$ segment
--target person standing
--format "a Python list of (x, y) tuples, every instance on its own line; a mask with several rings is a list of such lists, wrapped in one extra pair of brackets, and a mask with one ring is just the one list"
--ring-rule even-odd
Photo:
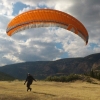
[(32, 84), (33, 80), (36, 81), (34, 77), (29, 73), (28, 72), (27, 77), (24, 84), (25, 85), (27, 81), (27, 91), (30, 90), (31, 92), (32, 88), (29, 86)]

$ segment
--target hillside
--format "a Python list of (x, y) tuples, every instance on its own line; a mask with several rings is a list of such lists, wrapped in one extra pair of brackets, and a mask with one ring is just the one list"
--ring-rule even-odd
[(9, 75), (2, 72), (0, 72), (0, 81), (10, 81), (15, 80), (15, 78)]
[(8, 65), (1, 67), (0, 66), (0, 71), (1, 71), (15, 77), (19, 79), (24, 79), (26, 78), (26, 74), (28, 73), (32, 73), (33, 74), (35, 78), (40, 79), (42, 79), (50, 75), (54, 75), (57, 74), (55, 75), (64, 74), (68, 74), (72, 73), (81, 74), (89, 72), (92, 69), (99, 70), (100, 68), (100, 53), (96, 53), (98, 54), (93, 54), (85, 57), (83, 58), (67, 58), (54, 61), (41, 61), (31, 62), (27, 62), (15, 64)]

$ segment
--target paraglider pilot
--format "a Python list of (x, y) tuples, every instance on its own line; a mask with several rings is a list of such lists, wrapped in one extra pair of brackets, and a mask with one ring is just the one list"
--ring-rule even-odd
[(30, 90), (31, 92), (32, 88), (30, 88), (31, 83), (32, 85), (33, 80), (36, 81), (33, 76), (29, 73), (28, 72), (27, 77), (24, 84), (25, 85), (27, 81), (27, 91)]

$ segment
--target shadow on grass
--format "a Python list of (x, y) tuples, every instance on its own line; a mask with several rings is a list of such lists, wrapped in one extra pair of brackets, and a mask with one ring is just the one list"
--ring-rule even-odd
[(57, 96), (55, 95), (46, 93), (38, 92), (34, 92), (32, 93), (40, 94), (52, 96)]

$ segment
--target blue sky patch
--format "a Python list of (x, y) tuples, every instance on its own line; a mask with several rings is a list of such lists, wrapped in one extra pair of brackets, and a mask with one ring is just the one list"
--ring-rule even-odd
[(13, 15), (17, 15), (21, 9), (22, 10), (24, 8), (30, 7), (29, 6), (20, 2), (18, 2), (14, 4), (13, 13)]
[[(59, 57), (63, 58), (67, 58), (68, 57), (68, 53), (66, 52), (65, 52)], [(63, 49), (62, 46), (62, 44), (60, 43), (56, 43), (55, 46), (59, 49)]]
[(61, 56), (62, 60), (64, 58), (68, 58), (68, 53), (66, 52), (62, 54)]
[(94, 43), (90, 43), (90, 46), (92, 49), (98, 47), (98, 45)]
[(57, 48), (62, 49), (63, 49), (62, 46), (62, 44), (61, 43), (57, 43), (55, 44)]

